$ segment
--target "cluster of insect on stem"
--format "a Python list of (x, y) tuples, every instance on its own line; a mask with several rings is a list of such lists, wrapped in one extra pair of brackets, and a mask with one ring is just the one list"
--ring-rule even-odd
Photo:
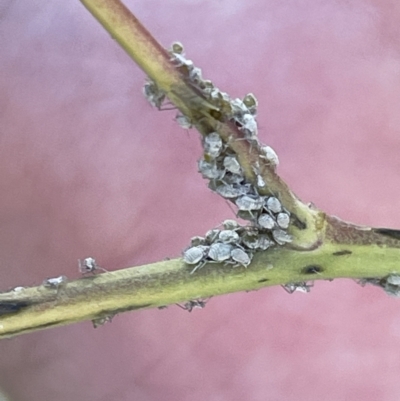
[[(267, 185), (259, 172), (259, 164), (252, 167), (257, 180), (251, 181), (245, 175), (236, 154), (230, 145), (216, 132), (211, 132), (202, 137), (204, 153), (198, 164), (199, 171), (208, 184), (210, 189), (237, 207), (237, 217), (248, 222), (245, 226), (233, 220), (225, 221), (221, 227), (210, 230), (205, 236), (192, 238), (190, 246), (183, 253), (183, 260), (192, 267), (192, 273), (208, 263), (221, 263), (247, 267), (251, 262), (255, 252), (264, 251), (273, 246), (282, 246), (292, 241), (292, 237), (287, 233), (290, 223), (290, 213), (283, 206), (277, 196), (266, 196), (259, 193), (268, 193)], [(193, 62), (185, 57), (182, 43), (174, 42), (169, 50), (172, 63), (184, 74), (185, 78), (207, 101), (218, 109), (224, 117), (224, 121), (233, 123), (242, 134), (240, 139), (248, 142), (259, 150), (260, 160), (274, 171), (279, 163), (278, 157), (272, 147), (262, 145), (258, 139), (258, 131), (256, 118), (258, 102), (255, 96), (250, 93), (242, 99), (233, 99), (226, 93), (221, 91), (209, 80), (203, 79), (201, 69), (195, 66)], [(166, 98), (154, 82), (148, 81), (144, 88), (144, 94), (152, 105), (160, 109)], [(192, 122), (185, 116), (177, 115), (176, 119), (183, 128), (191, 128)]]

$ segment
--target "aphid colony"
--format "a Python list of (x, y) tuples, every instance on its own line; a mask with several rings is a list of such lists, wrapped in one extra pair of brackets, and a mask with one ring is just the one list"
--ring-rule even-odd
[[(255, 252), (265, 250), (274, 245), (283, 245), (293, 240), (287, 232), (290, 222), (290, 213), (283, 208), (279, 199), (273, 196), (261, 196), (258, 190), (267, 186), (258, 171), (258, 164), (254, 169), (256, 179), (253, 184), (245, 177), (238, 159), (227, 143), (225, 143), (217, 132), (212, 132), (202, 138), (204, 155), (198, 164), (199, 171), (205, 179), (209, 180), (209, 188), (236, 206), (238, 210), (237, 216), (250, 222), (248, 226), (241, 226), (234, 220), (224, 221), (222, 229), (211, 229), (205, 236), (192, 238), (191, 245), (183, 253), (183, 260), (188, 264), (195, 266), (192, 273), (207, 263), (222, 263), (248, 267)], [(185, 58), (182, 44), (174, 42), (169, 51), (173, 63), (187, 76), (190, 83), (203, 93), (204, 97), (222, 113), (226, 121), (233, 122), (243, 134), (244, 138), (254, 147), (258, 148), (261, 159), (274, 170), (279, 164), (278, 158), (272, 147), (259, 145), (256, 117), (258, 101), (253, 94), (248, 94), (242, 99), (231, 99), (229, 95), (216, 88), (210, 80), (203, 80), (201, 70), (194, 66), (193, 62)], [(145, 96), (153, 106), (161, 108), (166, 95), (151, 81), (147, 81), (144, 90)], [(192, 124), (188, 117), (177, 115), (177, 121), (184, 128), (190, 128)]]

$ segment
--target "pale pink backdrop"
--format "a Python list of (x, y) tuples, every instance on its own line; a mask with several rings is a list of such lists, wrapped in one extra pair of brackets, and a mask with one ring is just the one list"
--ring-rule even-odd
[[(71, 278), (78, 277), (76, 259), (90, 255), (110, 270), (178, 256), (192, 235), (200, 235), (233, 214), (225, 202), (209, 191), (195, 169), (200, 150), (197, 132), (184, 132), (174, 121), (174, 112), (156, 112), (140, 96), (144, 75), (77, 0), (0, 1), (0, 249), (0, 291), (19, 285), (36, 285), (46, 277), (65, 274)], [(400, 301), (389, 297), (375, 288), (361, 288), (350, 280), (316, 284), (311, 294), (288, 295), (280, 287), (212, 299), (205, 309), (188, 314), (176, 307), (118, 315), (110, 325), (94, 330), (89, 322), (0, 341), (0, 386), (16, 401), (116, 400), (121, 401), (312, 401), (363, 400), (398, 401), (400, 396)], [(349, 221), (379, 226), (400, 227), (400, 7), (398, 1), (248, 1), (130, 0), (126, 3), (165, 46), (178, 39), (184, 43), (188, 54), (219, 87), (238, 97), (254, 91), (259, 101), (260, 139), (277, 149), (281, 162), (279, 172), (301, 198)]]

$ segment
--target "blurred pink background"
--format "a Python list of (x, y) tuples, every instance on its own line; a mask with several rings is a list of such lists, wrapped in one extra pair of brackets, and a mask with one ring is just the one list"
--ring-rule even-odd
[[(185, 132), (174, 121), (174, 111), (157, 112), (148, 105), (141, 94), (144, 75), (78, 1), (0, 1), (0, 222), (0, 291), (19, 285), (32, 285), (61, 274), (77, 279), (77, 259), (90, 255), (110, 270), (178, 256), (193, 235), (200, 235), (233, 214), (225, 202), (209, 191), (196, 170), (201, 148), (196, 131)], [(400, 394), (400, 301), (387, 296), (377, 288), (361, 288), (349, 279), (317, 283), (310, 294), (287, 295), (280, 287), (213, 298), (204, 309), (187, 313), (176, 307), (118, 315), (112, 323), (94, 330), (89, 322), (0, 341), (0, 385), (13, 401), (119, 400), (162, 401), (312, 401), (363, 400), (398, 401)], [(330, 214), (361, 224), (399, 228), (400, 166), (400, 4), (396, 1), (210, 1), (180, 0), (158, 1), (125, 1), (165, 47), (175, 40), (183, 41), (188, 57), (203, 69), (203, 75), (236, 98), (254, 91), (259, 101), (259, 128), (261, 140), (276, 149), (281, 162), (278, 172), (304, 201), (311, 201)]]

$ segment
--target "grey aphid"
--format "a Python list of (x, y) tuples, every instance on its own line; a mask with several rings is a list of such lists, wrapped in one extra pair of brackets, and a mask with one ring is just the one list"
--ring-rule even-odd
[(267, 249), (274, 244), (266, 235), (260, 235), (258, 239), (258, 249), (261, 250), (265, 250)]
[(240, 240), (239, 236), (237, 232), (232, 230), (221, 230), (218, 236), (219, 241), (226, 244), (231, 244), (238, 243)]
[(243, 245), (250, 249), (255, 249), (259, 248), (259, 243), (260, 245), (259, 239), (259, 235), (258, 231), (248, 230), (241, 237)]
[(264, 213), (260, 215), (258, 219), (258, 225), (263, 228), (266, 229), (270, 230), (274, 228), (276, 225), (276, 223), (273, 217), (270, 215), (266, 213)]
[(194, 67), (190, 69), (189, 74), (189, 80), (194, 83), (197, 84), (199, 84), (202, 80), (202, 71), (201, 69), (197, 67)]
[(230, 199), (239, 197), (239, 196), (243, 195), (247, 192), (248, 188), (244, 186), (236, 186), (224, 184), (220, 185), (215, 188), (215, 192), (216, 192), (223, 197), (226, 198)]
[(255, 115), (257, 111), (258, 102), (254, 94), (250, 93), (243, 98), (243, 102), (246, 107), (251, 114)]
[(276, 218), (277, 219), (277, 223), (282, 229), (286, 229), (289, 227), (290, 219), (289, 215), (286, 213), (281, 212), (281, 213), (278, 214)]
[(261, 155), (260, 157), (265, 159), (274, 169), (279, 165), (279, 159), (275, 151), (269, 146), (261, 146), (260, 149)]
[(52, 288), (57, 288), (68, 281), (67, 277), (63, 275), (61, 275), (61, 276), (53, 278), (48, 278), (44, 280), (42, 285), (45, 287)]
[(278, 213), (282, 211), (282, 206), (279, 200), (275, 197), (269, 197), (266, 202), (266, 205), (267, 209), (273, 213)]
[(221, 179), (224, 177), (225, 171), (221, 169), (218, 169), (217, 164), (214, 162), (211, 163), (206, 161), (203, 159), (198, 161), (198, 166), (199, 172), (202, 174), (203, 178), (212, 179)]
[(231, 257), (232, 245), (228, 244), (220, 243), (215, 243), (210, 246), (208, 253), (208, 257), (213, 260), (217, 262), (222, 262), (229, 259)]
[(240, 228), (240, 226), (238, 222), (234, 220), (230, 219), (226, 219), (222, 224), (225, 230), (235, 230)]
[(144, 95), (149, 102), (152, 106), (157, 108), (160, 109), (166, 97), (166, 93), (159, 89), (155, 82), (151, 81), (153, 80), (149, 80), (144, 84), (143, 91)]
[(260, 176), (262, 175), (257, 174), (257, 186), (260, 188), (266, 187), (264, 186), (266, 185), (264, 179)]
[(194, 246), (205, 245), (206, 243), (206, 241), (204, 237), (199, 236), (195, 236), (191, 238), (191, 244), (192, 248)]
[(175, 119), (180, 126), (184, 129), (188, 129), (192, 128), (193, 125), (192, 125), (191, 121), (187, 116), (183, 115), (177, 115), (175, 118)]
[(79, 258), (78, 263), (79, 270), (82, 274), (93, 273), (98, 270), (106, 271), (105, 269), (97, 265), (95, 259), (91, 257), (88, 257), (82, 260), (80, 259)]
[(312, 285), (313, 287), (313, 282), (298, 282), (296, 283), (288, 283), (282, 286), (285, 290), (286, 291), (291, 294), (295, 292), (301, 292), (306, 293), (310, 292)]
[(208, 231), (205, 236), (206, 242), (210, 244), (214, 242), (217, 239), (220, 232), (220, 230), (218, 229), (212, 229)]
[(182, 309), (186, 310), (189, 312), (190, 312), (194, 309), (198, 308), (199, 309), (203, 309), (208, 301), (209, 300), (205, 300), (200, 299), (196, 300), (193, 300), (186, 302), (183, 306), (179, 304), (175, 304), (178, 306)]
[(386, 280), (387, 282), (388, 283), (392, 285), (399, 285), (400, 287), (400, 275), (394, 274), (392, 274), (388, 276)]
[(236, 157), (234, 156), (226, 156), (223, 161), (223, 164), (226, 170), (234, 174), (240, 174), (241, 172), (241, 167)]
[(201, 246), (194, 246), (187, 249), (183, 252), (183, 259), (185, 263), (190, 264), (196, 264), (200, 262), (204, 257), (208, 248), (209, 247)]
[(261, 197), (253, 197), (246, 195), (242, 195), (244, 196), (239, 197), (235, 202), (239, 209), (240, 210), (250, 211), (253, 210), (259, 210), (263, 208), (265, 204), (265, 197), (259, 196)]
[(248, 189), (246, 192), (246, 193), (250, 191), (251, 185), (252, 184), (248, 184), (242, 185), (242, 183), (244, 180), (244, 176), (240, 174), (234, 174), (227, 172), (223, 179), (223, 182), (226, 184), (240, 185), (247, 188)]
[(112, 314), (110, 315), (95, 319), (92, 320), (92, 324), (94, 328), (97, 328), (107, 323), (111, 323), (113, 318), (115, 315), (116, 314)]
[(185, 66), (190, 69), (194, 67), (193, 61), (189, 59), (186, 59), (182, 54), (174, 53), (172, 55), (171, 61), (173, 61), (177, 67)]
[(255, 140), (257, 137), (258, 132), (257, 125), (256, 121), (253, 115), (247, 113), (246, 115), (245, 113), (239, 122), (243, 125), (240, 129), (241, 130), (245, 133), (246, 138)]
[(285, 243), (289, 243), (293, 241), (292, 237), (283, 230), (279, 229), (274, 229), (272, 232), (273, 239), (274, 239), (276, 243), (280, 245), (284, 245)]
[(204, 139), (204, 145), (205, 153), (209, 155), (210, 157), (215, 158), (219, 156), (222, 150), (223, 144), (222, 140), (219, 134), (215, 132), (208, 134)]
[(241, 218), (241, 219), (249, 221), (253, 221), (254, 220), (254, 216), (252, 212), (251, 211), (243, 210), (239, 210), (237, 213), (237, 217)]
[(176, 41), (178, 42), (173, 42), (171, 46), (171, 50), (170, 50), (172, 53), (179, 54), (183, 55), (184, 53), (184, 48), (182, 44), (183, 43)]
[(237, 262), (237, 264), (247, 267), (251, 262), (251, 255), (250, 255), (243, 250), (239, 248), (236, 248), (231, 251), (231, 257), (233, 261)]

